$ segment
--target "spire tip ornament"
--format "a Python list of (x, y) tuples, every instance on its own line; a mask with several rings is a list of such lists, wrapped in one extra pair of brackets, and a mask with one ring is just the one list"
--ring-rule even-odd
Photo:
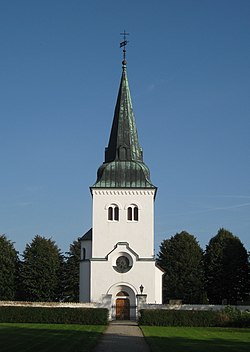
[(120, 48), (123, 47), (123, 59), (122, 63), (124, 69), (127, 63), (126, 58), (126, 45), (127, 45), (129, 41), (126, 38), (127, 35), (128, 37), (129, 33), (128, 33), (124, 30), (124, 32), (119, 34), (122, 35), (123, 35), (123, 40), (124, 41), (120, 42)]

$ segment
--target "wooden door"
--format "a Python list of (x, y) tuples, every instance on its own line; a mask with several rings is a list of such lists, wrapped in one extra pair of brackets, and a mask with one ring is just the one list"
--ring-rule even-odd
[(129, 299), (125, 298), (119, 298), (117, 299), (116, 300), (116, 319), (119, 320), (129, 320), (130, 318), (130, 304)]

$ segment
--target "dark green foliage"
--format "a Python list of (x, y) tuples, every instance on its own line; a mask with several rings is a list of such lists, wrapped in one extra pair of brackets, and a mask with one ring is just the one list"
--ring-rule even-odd
[(21, 266), (20, 275), (22, 286), (22, 290), (21, 299), (28, 301), (57, 301), (61, 299), (62, 295), (62, 290), (61, 283), (63, 259), (59, 249), (53, 240), (36, 235), (31, 244), (27, 244), (23, 255), (23, 261)]
[(231, 310), (217, 311), (209, 311), (187, 310), (189, 311), (181, 310), (164, 310), (159, 309), (153, 310), (147, 309), (140, 310), (139, 325), (166, 326), (178, 326), (201, 327), (250, 327), (250, 312), (241, 312), (234, 309), (233, 314)]
[(63, 287), (64, 293), (63, 301), (74, 302), (79, 302), (79, 276), (80, 258), (81, 244), (79, 240), (79, 239), (75, 241), (70, 245), (70, 251), (66, 253), (67, 255), (66, 260), (64, 266), (63, 275), (64, 289)]
[(14, 247), (13, 243), (8, 240), (5, 235), (1, 235), (0, 238), (0, 300), (14, 300), (16, 296), (17, 275), (18, 271), (18, 254)]
[(246, 311), (241, 312), (237, 307), (229, 306), (227, 306), (224, 310), (223, 312), (228, 316), (228, 321), (227, 326), (234, 327), (239, 327), (241, 328), (246, 327), (250, 327), (250, 312)]
[(177, 234), (169, 239), (163, 241), (161, 244), (157, 262), (162, 267), (165, 272), (163, 279), (163, 299), (166, 304), (171, 299), (179, 299), (183, 301), (183, 303), (203, 303), (204, 293), (204, 283), (203, 260), (203, 252), (194, 236), (184, 231)]
[(198, 327), (221, 326), (221, 318), (219, 312), (209, 311), (197, 311), (171, 310), (155, 309), (157, 310), (144, 309), (140, 311), (139, 325), (143, 325), (164, 326), (183, 326)]
[(104, 308), (56, 308), (36, 307), (4, 306), (0, 308), (0, 322), (11, 323), (27, 323), (70, 324), (100, 325), (106, 325), (108, 318), (108, 310)]
[(227, 304), (235, 304), (239, 301), (243, 301), (249, 298), (250, 284), (248, 255), (246, 250), (240, 240), (230, 232), (224, 229), (220, 229), (217, 234), (210, 241), (206, 249), (205, 256), (205, 265), (206, 287), (207, 295), (210, 303), (215, 304), (221, 304), (225, 299)]

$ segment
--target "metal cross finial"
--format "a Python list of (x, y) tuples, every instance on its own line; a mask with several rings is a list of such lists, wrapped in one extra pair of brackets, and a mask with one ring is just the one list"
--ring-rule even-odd
[(126, 64), (126, 46), (128, 43), (127, 39), (126, 41), (126, 36), (130, 34), (128, 33), (124, 30), (124, 32), (119, 34), (122, 35), (123, 35), (123, 40), (120, 44), (120, 48), (123, 47), (123, 66), (127, 65)]

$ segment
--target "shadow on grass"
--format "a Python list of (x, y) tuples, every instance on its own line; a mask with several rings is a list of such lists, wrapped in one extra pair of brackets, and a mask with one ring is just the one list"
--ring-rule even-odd
[(58, 350), (58, 352), (90, 352), (96, 344), (104, 328), (100, 326), (67, 325), (54, 325), (34, 324), (0, 324), (0, 348), (1, 352), (32, 352), (54, 352)]
[(146, 340), (150, 347), (152, 352), (158, 352), (162, 351), (173, 352), (212, 352), (210, 351), (219, 352), (249, 352), (250, 348), (250, 343), (232, 339), (228, 340), (224, 339), (216, 338), (205, 340), (196, 339), (179, 337), (146, 337)]
[(108, 351), (112, 352), (116, 351), (125, 352), (123, 351), (130, 352), (149, 352), (149, 348), (143, 336), (129, 336), (125, 334), (119, 333), (105, 333), (99, 343), (93, 351), (94, 352), (104, 351)]

